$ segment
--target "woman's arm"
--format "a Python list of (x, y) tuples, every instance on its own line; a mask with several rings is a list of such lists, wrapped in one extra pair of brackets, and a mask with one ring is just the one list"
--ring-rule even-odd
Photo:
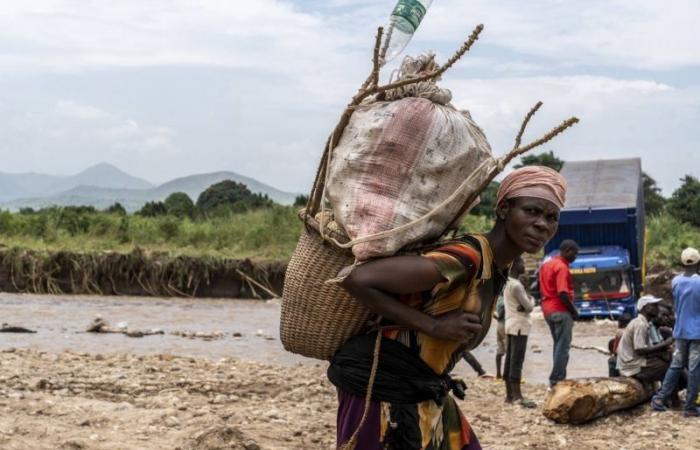
[[(482, 329), (478, 316), (460, 310), (433, 317), (405, 304), (397, 299), (398, 295), (432, 290), (439, 283), (445, 280), (435, 264), (428, 258), (417, 256), (396, 256), (375, 260), (355, 267), (342, 283), (343, 287), (358, 300), (374, 312), (407, 328), (427, 334), (436, 338), (464, 342), (468, 340)], [(476, 269), (472, 268), (467, 274), (466, 280), (473, 278)]]

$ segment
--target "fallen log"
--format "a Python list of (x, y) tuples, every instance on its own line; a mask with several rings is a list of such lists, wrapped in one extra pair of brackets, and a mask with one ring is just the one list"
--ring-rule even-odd
[(556, 384), (546, 398), (543, 409), (543, 414), (548, 418), (558, 423), (582, 424), (597, 418), (606, 416), (613, 412), (633, 407), (649, 400), (654, 392), (653, 385), (644, 384), (633, 378), (627, 377), (616, 377), (612, 378), (587, 378), (562, 381)]

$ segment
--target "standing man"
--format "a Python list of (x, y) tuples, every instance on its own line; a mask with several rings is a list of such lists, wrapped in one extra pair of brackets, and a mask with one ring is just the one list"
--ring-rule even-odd
[(569, 359), (569, 354), (572, 337), (573, 321), (579, 315), (574, 303), (574, 295), (572, 278), (569, 269), (569, 264), (576, 260), (579, 248), (575, 241), (566, 239), (560, 245), (560, 253), (543, 264), (539, 273), (539, 286), (542, 300), (541, 306), (544, 317), (549, 326), (553, 341), (553, 367), (549, 379), (550, 388), (558, 382), (566, 378), (566, 371)]
[(507, 337), (506, 354), (504, 372), (504, 379), (506, 387), (506, 402), (517, 402), (527, 408), (533, 408), (537, 405), (532, 401), (523, 397), (521, 391), (522, 372), (527, 345), (528, 335), (531, 327), (530, 314), (534, 307), (534, 303), (525, 290), (524, 286), (518, 278), (526, 271), (522, 258), (518, 258), (513, 261), (510, 271), (510, 275), (506, 283), (504, 290), (506, 317), (505, 329)]
[(700, 268), (700, 252), (693, 248), (686, 248), (681, 255), (681, 261), (685, 269), (683, 273), (675, 277), (672, 281), (672, 289), (676, 313), (676, 320), (673, 331), (673, 337), (675, 341), (675, 347), (671, 364), (665, 376), (661, 389), (652, 399), (652, 408), (659, 411), (665, 410), (664, 402), (675, 390), (684, 367), (688, 366), (688, 379), (684, 412), (684, 417), (696, 417), (700, 416), (696, 403), (700, 381), (700, 277), (698, 273)]

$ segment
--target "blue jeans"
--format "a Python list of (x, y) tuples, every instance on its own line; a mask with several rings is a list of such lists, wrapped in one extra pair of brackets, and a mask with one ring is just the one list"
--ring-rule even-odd
[(693, 340), (677, 339), (674, 343), (675, 347), (671, 364), (666, 374), (661, 387), (655, 398), (666, 400), (676, 388), (683, 369), (687, 364), (688, 370), (688, 383), (686, 393), (686, 397), (685, 410), (691, 410), (696, 408), (696, 401), (700, 384), (700, 340)]
[(546, 317), (546, 321), (549, 326), (553, 341), (553, 367), (549, 379), (550, 386), (554, 385), (558, 382), (566, 379), (566, 372), (569, 359), (569, 353), (572, 339), (573, 319), (570, 313), (566, 312), (555, 312)]

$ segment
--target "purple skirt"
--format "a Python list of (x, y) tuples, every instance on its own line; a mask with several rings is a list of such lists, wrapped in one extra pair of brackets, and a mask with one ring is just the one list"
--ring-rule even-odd
[[(340, 390), (338, 390), (338, 397), (339, 403), (337, 417), (337, 446), (339, 447), (350, 439), (360, 423), (364, 411), (365, 399)], [(358, 437), (356, 450), (386, 450), (382, 445), (380, 438), (380, 423), (381, 419), (380, 402), (370, 402), (369, 412), (364, 424), (358, 433)], [(469, 444), (459, 450), (483, 450), (477, 438), (471, 429), (469, 431)]]

